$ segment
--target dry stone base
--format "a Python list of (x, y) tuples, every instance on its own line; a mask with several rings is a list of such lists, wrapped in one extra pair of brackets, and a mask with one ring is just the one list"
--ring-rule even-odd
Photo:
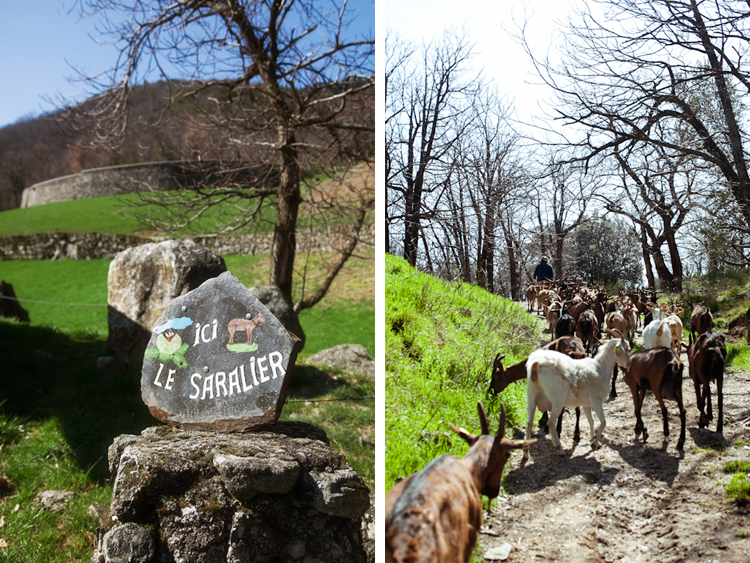
[[(132, 247), (152, 242), (159, 242), (163, 239), (159, 237), (153, 239), (139, 236), (101, 233), (75, 232), (71, 233), (43, 233), (0, 237), (0, 260), (21, 260), (64, 259), (83, 260), (103, 258), (113, 258), (117, 253)], [(251, 235), (231, 235), (207, 237), (193, 237), (193, 241), (219, 255), (269, 255), (272, 249), (273, 233), (258, 233)], [(322, 227), (312, 231), (302, 230), (297, 233), (297, 252), (330, 252), (338, 250), (345, 246), (351, 234), (351, 225), (335, 225), (328, 227)], [(366, 223), (360, 232), (357, 252), (374, 250), (374, 223)]]
[(367, 562), (363, 536), (363, 516), (370, 503), (370, 494), (362, 478), (349, 466), (344, 457), (330, 449), (325, 432), (305, 423), (277, 422), (252, 432), (240, 434), (183, 431), (168, 427), (147, 428), (140, 436), (123, 435), (116, 438), (109, 451), (110, 469), (115, 476), (112, 502), (107, 516), (100, 527), (98, 545), (92, 561), (99, 563), (128, 560), (129, 554), (142, 554), (132, 560), (219, 563), (248, 562)]

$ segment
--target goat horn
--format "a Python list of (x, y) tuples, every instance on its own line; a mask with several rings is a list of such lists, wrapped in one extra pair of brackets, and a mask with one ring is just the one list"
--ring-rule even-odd
[(478, 409), (480, 421), (481, 429), (481, 435), (488, 435), (490, 434), (488, 421), (486, 411), (482, 403), (478, 401)]
[(626, 340), (619, 329), (612, 329), (611, 332), (611, 334), (618, 338), (622, 340)]
[(504, 438), (505, 433), (506, 419), (506, 412), (504, 402), (501, 402), (501, 415), (497, 435), (498, 438)]

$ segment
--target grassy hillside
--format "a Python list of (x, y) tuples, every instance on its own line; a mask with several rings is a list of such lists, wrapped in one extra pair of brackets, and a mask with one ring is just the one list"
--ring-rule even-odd
[[(461, 457), (468, 447), (449, 428), (449, 422), (479, 433), (477, 402), (482, 400), (496, 432), (501, 401), (486, 396), (493, 359), (497, 353), (505, 354), (508, 365), (526, 357), (541, 337), (534, 319), (516, 304), (468, 284), (448, 282), (417, 272), (401, 259), (386, 255), (385, 270), (386, 306), (386, 425), (386, 490), (390, 488), (398, 477), (404, 477), (420, 469), (436, 456), (446, 452)], [(500, 397), (505, 402), (509, 425), (521, 428), (525, 423), (525, 382), (507, 388)]]
[[(136, 194), (123, 194), (52, 203), (25, 208), (13, 209), (0, 212), (0, 237), (4, 236), (54, 232), (85, 232), (115, 234), (132, 234), (144, 231), (147, 225), (138, 220), (137, 216), (150, 217), (160, 221), (168, 221), (171, 213), (176, 212), (173, 206), (170, 212), (158, 205), (148, 205)], [(235, 218), (244, 216), (257, 204), (257, 200), (232, 198), (208, 210), (199, 217), (191, 221), (189, 227), (176, 231), (179, 236), (199, 236), (215, 233), (218, 225), (230, 224)], [(300, 210), (299, 219), (300, 229), (342, 223), (352, 219), (334, 207), (326, 206), (313, 207), (303, 203)], [(330, 179), (330, 175), (318, 170), (302, 186), (303, 198), (309, 191), (312, 199), (321, 199), (323, 193), (327, 196), (351, 196), (350, 192), (341, 189), (340, 183)], [(233, 234), (248, 234), (273, 231), (276, 214), (273, 197), (268, 197), (260, 216), (252, 224)], [(374, 185), (374, 172), (370, 166), (360, 165), (341, 176), (357, 190), (369, 191)], [(146, 194), (149, 202), (158, 201), (159, 194)]]

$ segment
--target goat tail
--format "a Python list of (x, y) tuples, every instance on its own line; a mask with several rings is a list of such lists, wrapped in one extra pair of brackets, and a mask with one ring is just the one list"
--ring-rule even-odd
[(537, 383), (538, 379), (538, 362), (534, 362), (531, 366), (530, 371), (530, 378), (532, 382)]

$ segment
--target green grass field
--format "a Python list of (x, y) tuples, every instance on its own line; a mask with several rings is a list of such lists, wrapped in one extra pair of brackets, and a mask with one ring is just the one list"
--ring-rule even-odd
[[(164, 195), (157, 193), (106, 196), (53, 203), (26, 208), (14, 209), (0, 212), (0, 237), (53, 232), (84, 232), (118, 234), (131, 234), (148, 229), (137, 217), (153, 217), (159, 221), (180, 215), (182, 209), (176, 204), (165, 207), (154, 205), (144, 205), (142, 203), (156, 201)], [(257, 201), (236, 198), (221, 205), (215, 206), (202, 213), (200, 217), (190, 219), (188, 227), (175, 231), (178, 236), (199, 236), (216, 232), (217, 226), (228, 224), (237, 218), (245, 216), (256, 205)], [(342, 214), (342, 210), (318, 208), (302, 203), (299, 215), (300, 228), (342, 223), (352, 219)], [(263, 208), (250, 225), (234, 233), (241, 234), (273, 231), (276, 212), (273, 197), (268, 197)], [(173, 196), (177, 202), (189, 200), (192, 192), (168, 192), (166, 196)], [(309, 181), (311, 185), (329, 178), (319, 170)], [(303, 183), (302, 194), (306, 194), (307, 188)]]

